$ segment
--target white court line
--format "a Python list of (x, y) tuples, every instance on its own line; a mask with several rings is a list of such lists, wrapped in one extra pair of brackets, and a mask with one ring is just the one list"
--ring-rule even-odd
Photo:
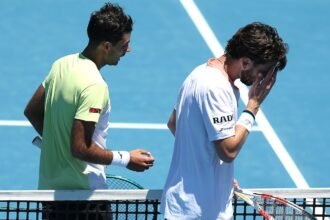
[[(168, 129), (166, 124), (148, 123), (110, 123), (110, 128), (125, 129), (151, 129), (155, 130), (156, 129), (163, 130)], [(22, 120), (0, 120), (0, 126), (21, 126), (23, 127), (30, 126), (32, 125), (28, 122), (30, 121)]]
[[(256, 117), (256, 121), (265, 137), (269, 143), (279, 159), (287, 171), (297, 187), (302, 188), (310, 188), (307, 182), (304, 178), (300, 171), (291, 157), (277, 135), (271, 126), (261, 109), (260, 109)], [(223, 48), (217, 39), (215, 35), (202, 14), (196, 5), (193, 0), (180, 0), (181, 3), (194, 23), (210, 49), (215, 57), (222, 55), (224, 51)], [(248, 89), (244, 85), (240, 88), (242, 101), (247, 105), (247, 99)]]
[[(142, 129), (161, 130), (168, 130), (167, 126), (166, 124), (158, 123), (118, 123), (110, 122), (110, 128), (119, 129)], [(27, 121), (25, 120), (0, 120), (0, 126), (10, 126), (27, 127), (32, 125)], [(260, 131), (260, 129), (258, 126), (254, 126), (252, 130), (253, 131)]]

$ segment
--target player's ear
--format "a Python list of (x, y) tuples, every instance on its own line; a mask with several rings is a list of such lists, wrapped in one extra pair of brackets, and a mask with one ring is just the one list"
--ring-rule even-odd
[(103, 41), (102, 44), (102, 48), (106, 51), (108, 52), (112, 47), (112, 43), (108, 41)]
[(240, 58), (241, 69), (244, 71), (252, 68), (253, 66), (253, 62), (250, 58), (246, 57), (241, 57), (243, 58)]

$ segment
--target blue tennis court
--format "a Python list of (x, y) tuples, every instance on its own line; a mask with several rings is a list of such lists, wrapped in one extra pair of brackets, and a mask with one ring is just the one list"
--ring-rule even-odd
[[(330, 88), (327, 84), (330, 80), (327, 65), (329, 63), (330, 39), (329, 13), (330, 1), (322, 0), (307, 1), (261, 0), (250, 1), (208, 0), (161, 0), (157, 1), (143, 0), (138, 1), (122, 0), (117, 2), (133, 17), (135, 22), (131, 45), (132, 51), (121, 60), (118, 66), (104, 67), (101, 71), (109, 85), (112, 105), (111, 121), (113, 127), (110, 131), (108, 146), (114, 149), (126, 149), (145, 148), (151, 151), (156, 159), (154, 167), (144, 173), (134, 173), (122, 168), (108, 167), (108, 173), (129, 177), (147, 188), (160, 189), (164, 185), (172, 154), (173, 138), (165, 125), (175, 103), (180, 85), (189, 72), (196, 66), (221, 53), (221, 49), (238, 28), (253, 21), (260, 21), (275, 26), (280, 34), (290, 46), (287, 68), (280, 74), (274, 89), (262, 106), (262, 113), (255, 128), (237, 159), (235, 163), (236, 177), (242, 187), (264, 188), (279, 187), (330, 187), (330, 178), (327, 172), (330, 168), (328, 124)], [(30, 144), (36, 133), (22, 114), (26, 104), (35, 90), (47, 74), (53, 61), (61, 56), (82, 51), (87, 43), (86, 28), (90, 13), (103, 5), (104, 1), (71, 0), (19, 1), (3, 0), (0, 3), (0, 47), (2, 51), (0, 62), (1, 81), (0, 86), (1, 107), (0, 112), (0, 137), (2, 141), (0, 152), (0, 188), (4, 190), (11, 189), (37, 189), (39, 150)], [(244, 99), (239, 106), (244, 108)]]

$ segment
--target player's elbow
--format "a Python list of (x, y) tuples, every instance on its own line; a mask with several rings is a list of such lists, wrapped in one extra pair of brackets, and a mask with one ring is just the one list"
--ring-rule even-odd
[(176, 110), (172, 110), (174, 111), (172, 112), (167, 123), (167, 126), (173, 135), (175, 136), (176, 128)]
[(74, 158), (78, 159), (82, 159), (82, 155), (83, 155), (81, 151), (78, 150), (74, 150), (72, 147), (71, 149), (71, 153)]
[(32, 117), (32, 113), (30, 109), (27, 107), (24, 109), (24, 116), (30, 121)]
[(217, 154), (219, 158), (223, 161), (227, 163), (230, 163), (234, 161), (237, 156), (239, 151), (237, 149), (233, 144), (225, 140), (217, 140), (219, 141), (215, 141), (215, 145)]
[(220, 159), (225, 162), (228, 163), (230, 163), (234, 161), (238, 154), (238, 153), (234, 151), (230, 151), (226, 149), (217, 149), (217, 154), (219, 158)]
[(77, 145), (72, 145), (71, 148), (71, 153), (73, 157), (77, 159), (84, 160), (86, 156), (86, 154), (84, 150), (82, 149), (84, 148)]
[(173, 135), (175, 135), (176, 125), (175, 127), (175, 122), (171, 121), (168, 121), (167, 126)]
[(227, 153), (219, 155), (218, 153), (218, 155), (221, 160), (227, 163), (230, 163), (234, 161), (237, 155), (237, 153), (231, 153), (227, 152)]
[(43, 119), (43, 112), (39, 111), (37, 110), (39, 109), (34, 108), (29, 105), (24, 109), (24, 115), (28, 120), (28, 121), (32, 123), (32, 124), (36, 122), (44, 120)]

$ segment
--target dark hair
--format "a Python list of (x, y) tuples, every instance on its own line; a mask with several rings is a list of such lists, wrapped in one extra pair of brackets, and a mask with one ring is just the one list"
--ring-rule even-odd
[(92, 13), (90, 19), (87, 29), (87, 31), (90, 42), (108, 41), (114, 44), (121, 40), (123, 35), (132, 31), (133, 23), (132, 18), (128, 15), (125, 14), (123, 10), (120, 6), (116, 4), (107, 3), (99, 10)]
[(281, 70), (286, 66), (287, 60), (286, 55), (288, 51), (288, 46), (277, 33), (276, 29), (268, 25), (258, 22), (254, 22), (243, 27), (238, 30), (233, 37), (229, 40), (227, 45), (225, 49), (225, 53), (236, 59), (243, 57), (247, 57), (254, 61), (257, 64), (264, 64), (270, 62), (274, 62), (278, 63), (278, 69)]

